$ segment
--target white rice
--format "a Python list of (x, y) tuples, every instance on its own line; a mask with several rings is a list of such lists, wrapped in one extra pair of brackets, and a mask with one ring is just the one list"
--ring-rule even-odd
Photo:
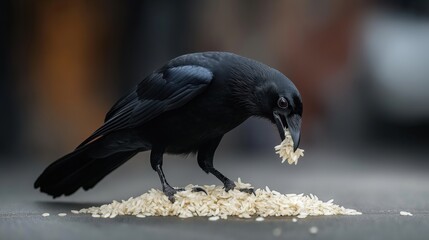
[(219, 220), (219, 216), (211, 216), (213, 217), (209, 217), (208, 220), (211, 221), (215, 221)]
[(178, 192), (175, 196), (175, 202), (171, 203), (162, 191), (156, 189), (152, 189), (138, 197), (132, 197), (127, 200), (117, 201), (97, 207), (92, 207), (80, 210), (79, 213), (83, 213), (90, 214), (94, 217), (114, 218), (119, 215), (164, 216), (177, 216), (181, 218), (187, 218), (197, 216), (203, 216), (210, 217), (209, 220), (225, 219), (229, 216), (235, 216), (241, 218), (250, 218), (256, 216), (263, 217), (274, 216), (278, 217), (283, 216), (296, 216), (299, 218), (304, 218), (308, 216), (331, 215), (357, 215), (362, 214), (355, 210), (345, 208), (335, 204), (331, 201), (323, 202), (313, 195), (295, 194), (282, 194), (276, 191), (273, 191), (268, 188), (255, 190), (255, 195), (242, 192), (236, 189), (243, 188), (250, 188), (251, 184), (243, 183), (239, 180), (235, 183), (237, 188), (226, 193), (222, 186), (208, 185), (202, 186), (208, 193), (198, 192), (192, 192), (193, 185), (189, 185), (185, 187), (185, 191)]
[(260, 222), (265, 220), (264, 217), (258, 217), (254, 220)]
[(58, 216), (63, 217), (67, 215), (66, 213), (59, 213)]
[(282, 163), (285, 163), (286, 159), (289, 164), (297, 164), (299, 158), (304, 156), (304, 150), (299, 148), (294, 152), (293, 149), (294, 144), (292, 138), (292, 137), (288, 129), (285, 129), (285, 138), (281, 143), (281, 144), (274, 147), (274, 148), (276, 152), (282, 159)]
[(400, 215), (405, 216), (413, 216), (413, 214), (409, 212), (404, 211), (400, 211)]
[(43, 217), (47, 217), (51, 215), (48, 213), (43, 213), (42, 215)]

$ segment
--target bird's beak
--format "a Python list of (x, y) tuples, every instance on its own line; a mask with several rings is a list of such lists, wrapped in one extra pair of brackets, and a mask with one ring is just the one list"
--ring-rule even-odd
[(293, 114), (289, 116), (286, 116), (286, 115), (276, 111), (277, 112), (273, 112), (274, 117), (282, 142), (285, 138), (284, 128), (288, 128), (293, 140), (294, 144), (294, 152), (298, 148), (300, 141), (301, 118), (302, 117), (297, 114)]
[[(286, 122), (282, 120), (280, 116), (281, 116), (280, 113), (276, 112), (273, 112), (274, 119), (280, 135), (282, 142), (285, 138), (285, 134), (284, 131)], [(285, 116), (283, 115), (282, 115), (283, 117)]]

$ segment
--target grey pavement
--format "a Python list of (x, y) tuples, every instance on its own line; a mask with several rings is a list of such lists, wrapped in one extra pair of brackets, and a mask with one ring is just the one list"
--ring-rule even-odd
[[(429, 181), (428, 166), (422, 161), (413, 161), (412, 165), (396, 157), (383, 154), (332, 154), (328, 151), (306, 152), (297, 166), (282, 164), (275, 154), (248, 157), (237, 155), (220, 154), (215, 163), (219, 170), (232, 179), (236, 179), (240, 176), (244, 182), (250, 182), (256, 187), (268, 187), (284, 193), (311, 193), (326, 201), (333, 198), (334, 203), (364, 212), (362, 216), (322, 216), (299, 219), (297, 223), (292, 222), (292, 217), (267, 218), (262, 222), (257, 222), (253, 219), (230, 218), (213, 222), (204, 217), (185, 219), (174, 217), (148, 217), (143, 219), (130, 216), (122, 216), (112, 219), (93, 218), (88, 215), (72, 215), (69, 210), (82, 208), (137, 196), (153, 187), (160, 188), (158, 177), (151, 169), (146, 154), (141, 154), (117, 170), (88, 192), (81, 191), (67, 198), (53, 199), (32, 189), (32, 183), (45, 166), (41, 164), (11, 164), (0, 169), (0, 239), (171, 239), (429, 239)], [(170, 156), (165, 160), (165, 171), (168, 179), (174, 186), (184, 186), (190, 183), (197, 184), (208, 184), (219, 183), (213, 176), (207, 175), (200, 170), (193, 155), (186, 158)], [(412, 217), (398, 215), (402, 210), (414, 213)], [(315, 225), (319, 230), (317, 234), (310, 234), (309, 229)], [(62, 212), (68, 213), (66, 217), (56, 216)], [(41, 217), (44, 212), (50, 213), (50, 217)], [(273, 231), (281, 232), (280, 236), (274, 236)]]

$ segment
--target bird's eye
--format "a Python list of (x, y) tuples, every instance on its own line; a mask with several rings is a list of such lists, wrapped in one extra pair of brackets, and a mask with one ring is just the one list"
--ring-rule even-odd
[(278, 107), (283, 108), (281, 109), (286, 109), (288, 107), (288, 103), (287, 101), (284, 97), (280, 97), (277, 102)]

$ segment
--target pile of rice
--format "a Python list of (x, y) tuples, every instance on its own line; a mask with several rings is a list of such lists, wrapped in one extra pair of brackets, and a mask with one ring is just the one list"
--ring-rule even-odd
[(298, 147), (296, 151), (293, 151), (293, 147), (294, 145), (291, 134), (290, 133), (288, 129), (285, 129), (285, 138), (281, 143), (280, 145), (276, 146), (275, 147), (276, 152), (282, 159), (282, 163), (283, 163), (287, 160), (289, 164), (297, 164), (300, 157), (304, 156), (304, 150), (299, 148)]
[[(255, 190), (255, 195), (239, 191), (238, 189), (245, 188), (251, 188), (250, 184), (241, 182), (240, 177), (236, 183), (236, 189), (225, 192), (223, 186), (207, 185), (203, 186), (207, 193), (199, 192), (193, 192), (192, 189), (198, 186), (190, 185), (186, 186), (184, 191), (178, 192), (175, 196), (175, 202), (171, 203), (166, 195), (161, 191), (156, 189), (152, 189), (140, 196), (135, 198), (132, 197), (127, 200), (117, 201), (97, 207), (91, 207), (77, 211), (72, 209), (72, 213), (81, 213), (90, 214), (94, 217), (113, 218), (119, 215), (133, 215), (138, 217), (155, 216), (177, 216), (183, 218), (198, 216), (208, 216), (210, 220), (225, 219), (229, 216), (235, 216), (241, 218), (249, 218), (253, 216), (260, 216), (256, 219), (262, 219), (269, 216), (296, 216), (299, 218), (304, 218), (308, 216), (333, 215), (360, 215), (361, 213), (353, 209), (347, 209), (341, 206), (334, 204), (332, 199), (326, 202), (319, 200), (317, 196), (300, 194), (282, 194), (268, 188)], [(275, 147), (276, 152), (282, 159), (282, 163), (287, 160), (289, 164), (297, 164), (299, 158), (304, 156), (304, 150), (300, 149), (293, 151), (293, 141), (289, 131), (285, 128), (285, 138), (280, 145)]]
[(155, 216), (177, 216), (183, 218), (198, 216), (205, 216), (209, 217), (214, 216), (225, 219), (229, 216), (235, 216), (241, 218), (249, 218), (253, 216), (260, 216), (264, 217), (273, 216), (296, 216), (299, 218), (304, 218), (308, 216), (331, 215), (357, 215), (362, 213), (355, 210), (342, 207), (333, 203), (333, 200), (323, 202), (313, 195), (306, 196), (302, 194), (282, 194), (267, 187), (264, 189), (256, 189), (255, 195), (242, 192), (236, 189), (242, 188), (251, 188), (251, 184), (243, 183), (239, 178), (235, 189), (226, 193), (222, 186), (208, 185), (202, 186), (208, 193), (198, 192), (192, 192), (193, 185), (189, 185), (185, 187), (185, 191), (178, 192), (175, 196), (176, 201), (172, 204), (161, 190), (152, 189), (140, 196), (119, 202), (117, 201), (97, 207), (92, 207), (71, 212), (90, 214), (94, 217), (113, 218), (119, 215), (133, 215), (138, 217)]

